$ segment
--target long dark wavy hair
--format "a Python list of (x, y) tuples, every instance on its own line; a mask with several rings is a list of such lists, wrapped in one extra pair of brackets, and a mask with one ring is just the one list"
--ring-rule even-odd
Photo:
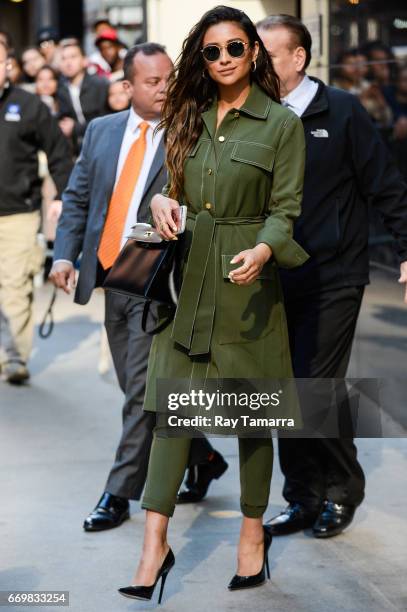
[(185, 160), (191, 148), (200, 136), (202, 129), (201, 113), (207, 109), (217, 93), (217, 85), (209, 76), (203, 77), (205, 66), (201, 51), (204, 36), (208, 28), (219, 23), (228, 21), (237, 23), (247, 35), (250, 48), (253, 49), (257, 40), (259, 47), (255, 71), (251, 73), (251, 77), (275, 102), (280, 100), (278, 78), (273, 68), (272, 63), (253, 23), (245, 13), (239, 10), (225, 6), (218, 6), (205, 13), (201, 19), (192, 29), (183, 43), (181, 51), (169, 80), (166, 100), (163, 107), (162, 120), (158, 128), (164, 128), (167, 148), (167, 166), (171, 179), (169, 194), (171, 198), (178, 199), (182, 197), (184, 178), (183, 172)]

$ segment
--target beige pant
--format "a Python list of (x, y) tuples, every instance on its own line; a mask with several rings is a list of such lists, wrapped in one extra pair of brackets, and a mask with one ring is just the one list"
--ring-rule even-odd
[(37, 234), (40, 223), (40, 214), (38, 210), (34, 212), (0, 216), (0, 362), (16, 360), (26, 362), (31, 354), (33, 335), (33, 313), (32, 309), (33, 295), (33, 277), (41, 268), (44, 258), (43, 249), (37, 244)]

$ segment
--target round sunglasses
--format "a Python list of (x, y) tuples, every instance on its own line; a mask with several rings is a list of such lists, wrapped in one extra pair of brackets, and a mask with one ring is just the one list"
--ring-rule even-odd
[(249, 43), (238, 40), (229, 42), (226, 46), (220, 46), (211, 44), (206, 46), (201, 49), (203, 56), (208, 62), (215, 62), (220, 58), (222, 49), (225, 48), (230, 57), (236, 58), (244, 56), (245, 51), (245, 47), (249, 45)]

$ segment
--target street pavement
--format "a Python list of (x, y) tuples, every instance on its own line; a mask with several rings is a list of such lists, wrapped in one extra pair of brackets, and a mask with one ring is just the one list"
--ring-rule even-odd
[[(151, 603), (126, 600), (117, 595), (117, 588), (129, 584), (140, 551), (144, 516), (137, 502), (132, 503), (132, 517), (118, 529), (89, 535), (82, 530), (83, 520), (102, 492), (120, 434), (122, 398), (111, 369), (102, 376), (99, 372), (103, 296), (98, 292), (87, 307), (74, 306), (70, 297), (60, 294), (56, 304), (56, 328), (49, 340), (36, 339), (31, 365), (32, 377), (30, 385), (15, 388), (0, 382), (0, 590), (70, 590), (70, 611), (75, 612), (126, 612), (156, 608), (157, 593)], [(400, 386), (393, 396), (386, 418), (389, 439), (358, 439), (359, 456), (367, 476), (366, 498), (348, 532), (329, 540), (315, 540), (308, 532), (274, 540), (270, 551), (271, 579), (265, 586), (245, 592), (230, 593), (226, 587), (235, 570), (235, 557), (240, 521), (236, 440), (215, 438), (214, 445), (225, 454), (230, 466), (224, 477), (212, 484), (207, 500), (197, 505), (178, 507), (170, 526), (170, 540), (177, 562), (167, 581), (162, 609), (180, 612), (228, 611), (321, 612), (398, 612), (407, 611), (407, 459), (405, 395)], [(407, 307), (402, 305), (402, 289), (391, 275), (376, 271), (364, 299), (349, 375), (405, 378), (407, 347)], [(285, 506), (281, 493), (282, 480), (276, 457), (268, 519)], [(40, 320), (52, 292), (48, 284), (36, 292), (36, 319)], [(28, 610), (17, 606), (9, 610)]]

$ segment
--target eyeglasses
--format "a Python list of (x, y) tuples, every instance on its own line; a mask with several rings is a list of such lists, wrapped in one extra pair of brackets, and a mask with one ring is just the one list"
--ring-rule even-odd
[(226, 48), (229, 55), (234, 58), (242, 57), (245, 52), (245, 47), (249, 45), (249, 43), (238, 40), (229, 42), (226, 46), (210, 45), (205, 46), (201, 50), (204, 58), (209, 62), (215, 62), (220, 58), (222, 49)]

